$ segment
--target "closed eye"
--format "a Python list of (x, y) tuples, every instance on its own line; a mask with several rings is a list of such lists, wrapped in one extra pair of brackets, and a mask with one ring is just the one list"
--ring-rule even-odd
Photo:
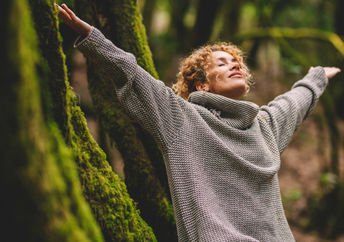
[(217, 65), (220, 66), (218, 67), (226, 65), (222, 63)]

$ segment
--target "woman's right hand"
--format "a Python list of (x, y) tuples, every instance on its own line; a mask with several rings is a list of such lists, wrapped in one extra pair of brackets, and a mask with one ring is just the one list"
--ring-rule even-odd
[(68, 8), (66, 4), (63, 4), (60, 6), (55, 3), (56, 8), (57, 6), (58, 12), (58, 16), (70, 27), (76, 32), (82, 36), (85, 37), (89, 35), (92, 29), (91, 25), (90, 25), (76, 16), (73, 11)]

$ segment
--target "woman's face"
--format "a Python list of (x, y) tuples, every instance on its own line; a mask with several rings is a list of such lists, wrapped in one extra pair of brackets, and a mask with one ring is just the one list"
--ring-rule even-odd
[(237, 60), (230, 54), (226, 52), (222, 51), (214, 51), (210, 57), (209, 67), (206, 70), (208, 82), (206, 83), (200, 83), (196, 86), (197, 90), (209, 91), (209, 92), (222, 95), (226, 97), (234, 99), (238, 99), (246, 93), (247, 87), (245, 76)]

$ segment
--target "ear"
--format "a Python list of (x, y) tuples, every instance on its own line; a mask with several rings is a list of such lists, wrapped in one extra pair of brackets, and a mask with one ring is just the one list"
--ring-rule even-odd
[(209, 83), (207, 82), (202, 82), (198, 81), (197, 83), (196, 81), (195, 87), (196, 85), (196, 90), (199, 91), (204, 91), (208, 92), (209, 90)]

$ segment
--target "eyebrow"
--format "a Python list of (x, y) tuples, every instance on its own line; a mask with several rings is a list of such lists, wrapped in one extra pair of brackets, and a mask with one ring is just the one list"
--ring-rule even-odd
[[(228, 59), (224, 57), (220, 57), (216, 58), (216, 60), (220, 60), (221, 61), (226, 62)], [(233, 57), (230, 61), (239, 61), (237, 59)]]
[(227, 61), (227, 59), (223, 57), (220, 57), (215, 59), (222, 61)]

